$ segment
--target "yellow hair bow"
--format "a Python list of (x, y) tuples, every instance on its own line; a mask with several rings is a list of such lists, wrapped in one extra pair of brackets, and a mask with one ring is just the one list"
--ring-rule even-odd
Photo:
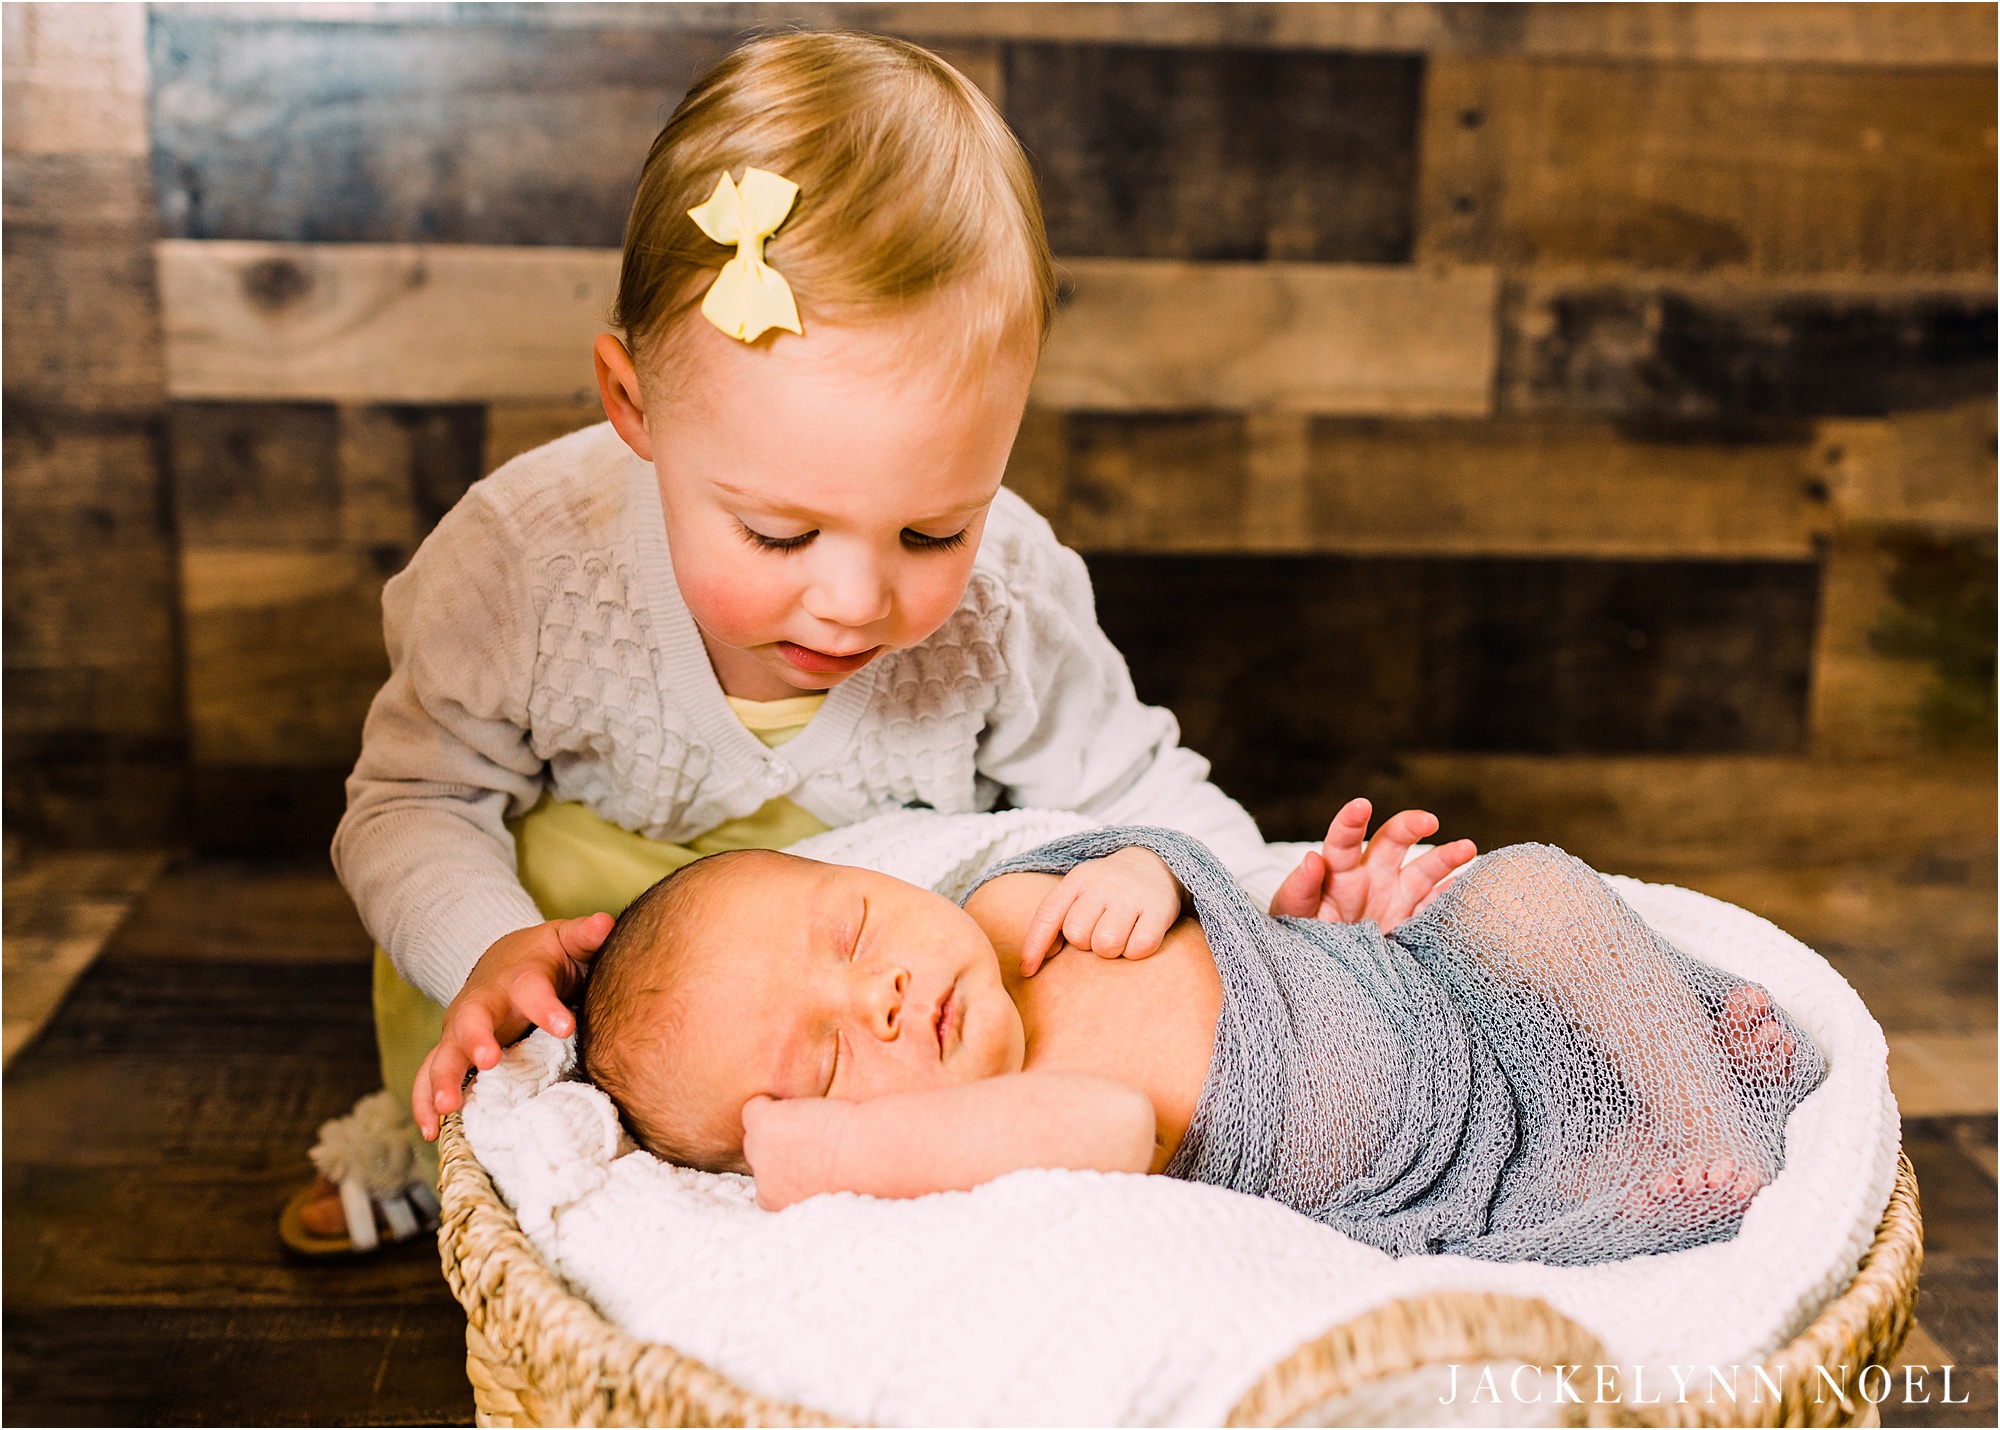
[(741, 186), (734, 184), (726, 171), (721, 174), (711, 199), (688, 212), (705, 234), (719, 244), (737, 244), (737, 255), (725, 264), (701, 304), (704, 316), (723, 332), (748, 344), (773, 327), (803, 334), (793, 293), (786, 279), (763, 261), (763, 244), (785, 220), (799, 191), (797, 185), (775, 174), (752, 167), (746, 168)]

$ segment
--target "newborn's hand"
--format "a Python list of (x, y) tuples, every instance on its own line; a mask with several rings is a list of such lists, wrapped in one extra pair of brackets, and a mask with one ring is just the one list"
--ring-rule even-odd
[(835, 1152), (855, 1104), (846, 1101), (812, 1097), (781, 1099), (759, 1094), (743, 1106), (743, 1158), (755, 1180), (758, 1206), (774, 1212), (814, 1195), (834, 1189)]
[(610, 915), (601, 913), (578, 919), (556, 920), (517, 931), (498, 940), (483, 955), (445, 1012), (440, 1040), (422, 1064), (411, 1090), (412, 1111), (425, 1139), (435, 1139), (441, 1117), (461, 1108), (463, 1079), (472, 1068), (489, 1069), (497, 1065), (503, 1049), (538, 1025), (558, 1037), (567, 1037), (575, 1026), (563, 999), (579, 985), (585, 967), (614, 925)]
[(1141, 959), (1156, 953), (1181, 913), (1184, 890), (1161, 858), (1149, 850), (1133, 847), (1076, 866), (1045, 896), (1028, 925), (1021, 945), (1021, 976), (1030, 977), (1065, 944), (1109, 958)]
[(1271, 914), (1346, 923), (1373, 920), (1385, 934), (1426, 906), (1478, 851), (1470, 840), (1461, 840), (1434, 848), (1405, 865), (1410, 848), (1436, 832), (1439, 821), (1426, 811), (1403, 811), (1384, 822), (1372, 841), (1364, 841), (1372, 808), (1368, 800), (1356, 798), (1337, 814), (1319, 851), (1309, 852), (1272, 899)]

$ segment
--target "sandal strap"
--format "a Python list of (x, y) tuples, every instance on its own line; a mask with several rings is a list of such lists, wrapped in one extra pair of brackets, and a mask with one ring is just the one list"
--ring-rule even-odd
[(375, 1250), (379, 1241), (371, 1200), (360, 1178), (350, 1177), (340, 1181), (340, 1195), (352, 1250), (358, 1253)]

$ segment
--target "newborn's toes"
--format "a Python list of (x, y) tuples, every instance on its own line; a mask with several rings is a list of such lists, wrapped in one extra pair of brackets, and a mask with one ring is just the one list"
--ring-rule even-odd
[(1789, 1078), (1796, 1041), (1777, 1020), (1775, 1005), (1765, 990), (1747, 984), (1732, 991), (1725, 1000), (1718, 1027), (1730, 1062), (1740, 1078), (1754, 1082), (1779, 1083)]

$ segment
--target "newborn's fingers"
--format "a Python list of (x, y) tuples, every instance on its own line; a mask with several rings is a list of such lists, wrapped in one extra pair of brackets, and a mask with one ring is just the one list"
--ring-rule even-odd
[(1128, 908), (1107, 908), (1091, 933), (1091, 950), (1104, 958), (1115, 958), (1128, 956), (1134, 929), (1142, 912), (1137, 906)]
[(1179, 911), (1175, 909), (1155, 909), (1141, 913), (1127, 942), (1124, 955), (1129, 960), (1140, 960), (1151, 956), (1161, 948), (1165, 937), (1177, 920)]
[(1062, 930), (1065, 940), (1072, 946), (1085, 949), (1092, 949), (1095, 932), (1106, 911), (1106, 904), (1102, 895), (1088, 889), (1079, 891), (1063, 920)]
[(1362, 861), (1368, 821), (1372, 814), (1372, 806), (1368, 800), (1358, 797), (1349, 801), (1336, 815), (1329, 828), (1321, 849), (1327, 867), (1334, 873), (1344, 872), (1358, 866)]
[(1054, 952), (1070, 907), (1076, 896), (1076, 890), (1065, 882), (1051, 889), (1038, 906), (1028, 924), (1022, 940), (1020, 969), (1023, 977), (1032, 977)]
[(1406, 867), (1404, 876), (1414, 894), (1411, 916), (1421, 912), (1440, 895), (1462, 868), (1478, 856), (1476, 846), (1472, 840), (1459, 840), (1430, 850)]
[(1273, 917), (1312, 918), (1318, 911), (1328, 872), (1326, 861), (1318, 851), (1309, 851), (1273, 896), (1269, 911)]
[(1394, 815), (1379, 828), (1368, 846), (1366, 859), (1373, 866), (1393, 871), (1400, 868), (1411, 846), (1434, 834), (1439, 826), (1437, 819), (1426, 811), (1405, 810)]

